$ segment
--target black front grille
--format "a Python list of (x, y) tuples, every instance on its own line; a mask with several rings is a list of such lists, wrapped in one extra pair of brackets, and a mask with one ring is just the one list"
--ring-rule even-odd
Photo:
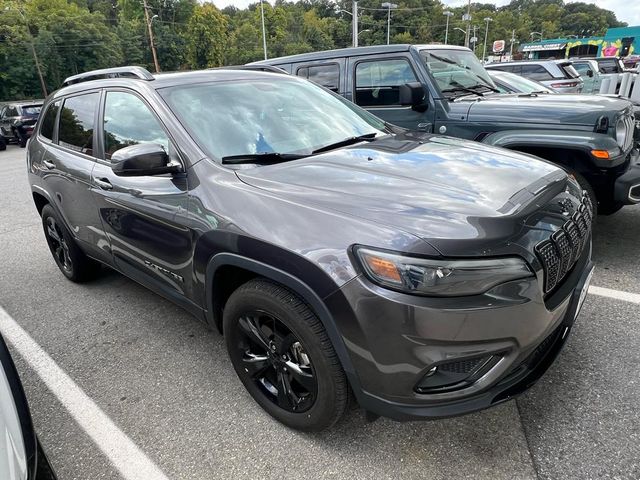
[(535, 249), (544, 271), (544, 291), (546, 295), (560, 285), (565, 276), (569, 273), (589, 243), (593, 217), (593, 207), (585, 191), (581, 204), (568, 221), (548, 239), (538, 244)]

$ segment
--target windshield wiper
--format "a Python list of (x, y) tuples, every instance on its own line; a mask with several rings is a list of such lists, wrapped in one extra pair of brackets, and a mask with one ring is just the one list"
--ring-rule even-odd
[(222, 164), (259, 164), (266, 165), (299, 159), (308, 156), (306, 155), (281, 153), (275, 152), (261, 152), (263, 153), (248, 154), (244, 154), (222, 157)]
[(485, 97), (482, 93), (475, 90), (471, 88), (459, 86), (458, 87), (454, 87), (442, 90), (442, 93), (451, 93), (464, 92), (482, 97)]
[(373, 132), (375, 133), (371, 133), (358, 136), (350, 137), (340, 141), (321, 147), (313, 151), (312, 154), (316, 154), (342, 147), (362, 142), (363, 141), (373, 141), (378, 133)]

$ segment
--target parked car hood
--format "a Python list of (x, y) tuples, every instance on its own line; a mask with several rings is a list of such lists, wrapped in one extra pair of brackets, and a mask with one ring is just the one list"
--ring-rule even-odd
[(538, 210), (543, 195), (550, 199), (566, 188), (567, 176), (561, 169), (534, 157), (455, 138), (424, 134), (407, 134), (384, 137), (375, 141), (337, 150), (303, 159), (275, 165), (238, 170), (237, 175), (244, 182), (299, 203), (339, 212), (397, 228), (420, 237), (442, 252), (455, 241), (495, 245), (497, 240), (510, 238), (523, 228), (527, 216)]
[(477, 100), (472, 97), (464, 97), (472, 102), (468, 117), (469, 122), (486, 122), (495, 124), (498, 120), (502, 123), (538, 123), (546, 125), (569, 125), (594, 126), (599, 116), (606, 115), (612, 119), (616, 113), (628, 109), (630, 105), (628, 101), (618, 98), (593, 95), (574, 95), (564, 94), (531, 96), (521, 94), (493, 95)]

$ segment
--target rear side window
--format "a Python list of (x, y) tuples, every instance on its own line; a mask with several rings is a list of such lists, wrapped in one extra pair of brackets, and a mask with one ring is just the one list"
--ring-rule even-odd
[(540, 81), (550, 80), (554, 77), (541, 65), (522, 65), (522, 75), (533, 80)]
[(355, 103), (362, 106), (390, 106), (399, 105), (399, 90), (401, 85), (418, 81), (416, 76), (408, 61), (403, 59), (392, 59), (390, 60), (384, 60), (360, 62), (356, 66), (356, 70), (355, 74), (356, 80)]
[(15, 117), (19, 116), (18, 109), (14, 106), (9, 106), (6, 110), (4, 114), (5, 117)]
[(60, 102), (56, 102), (49, 105), (43, 117), (42, 122), (40, 129), (40, 135), (46, 139), (53, 140), (53, 136), (55, 128), (58, 111), (60, 106)]
[(152, 143), (162, 145), (167, 153), (169, 149), (169, 140), (159, 121), (140, 98), (130, 93), (117, 92), (107, 92), (104, 115), (104, 128), (105, 158), (110, 159), (113, 153), (122, 148), (133, 145), (144, 143)]
[(299, 76), (307, 79), (334, 91), (338, 91), (339, 87), (339, 66), (336, 64), (328, 64), (324, 65), (319, 65), (300, 67), (297, 71), (297, 76)]
[(83, 95), (72, 97), (65, 100), (60, 114), (58, 140), (59, 145), (84, 154), (94, 156), (93, 145), (93, 136), (95, 125), (95, 117), (96, 109), (100, 97), (98, 93), (92, 93)]

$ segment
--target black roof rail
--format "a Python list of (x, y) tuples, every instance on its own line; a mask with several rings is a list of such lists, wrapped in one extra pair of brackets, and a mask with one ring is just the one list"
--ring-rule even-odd
[(64, 87), (70, 85), (97, 79), (114, 78), (135, 78), (150, 81), (155, 78), (149, 71), (142, 67), (136, 66), (127, 66), (125, 67), (120, 67), (96, 70), (91, 71), (71, 76), (65, 79), (62, 85)]
[(261, 71), (266, 72), (276, 73), (290, 75), (287, 71), (279, 67), (271, 65), (257, 64), (253, 64), (249, 65), (240, 65), (232, 66), (220, 67), (220, 69), (245, 70)]

